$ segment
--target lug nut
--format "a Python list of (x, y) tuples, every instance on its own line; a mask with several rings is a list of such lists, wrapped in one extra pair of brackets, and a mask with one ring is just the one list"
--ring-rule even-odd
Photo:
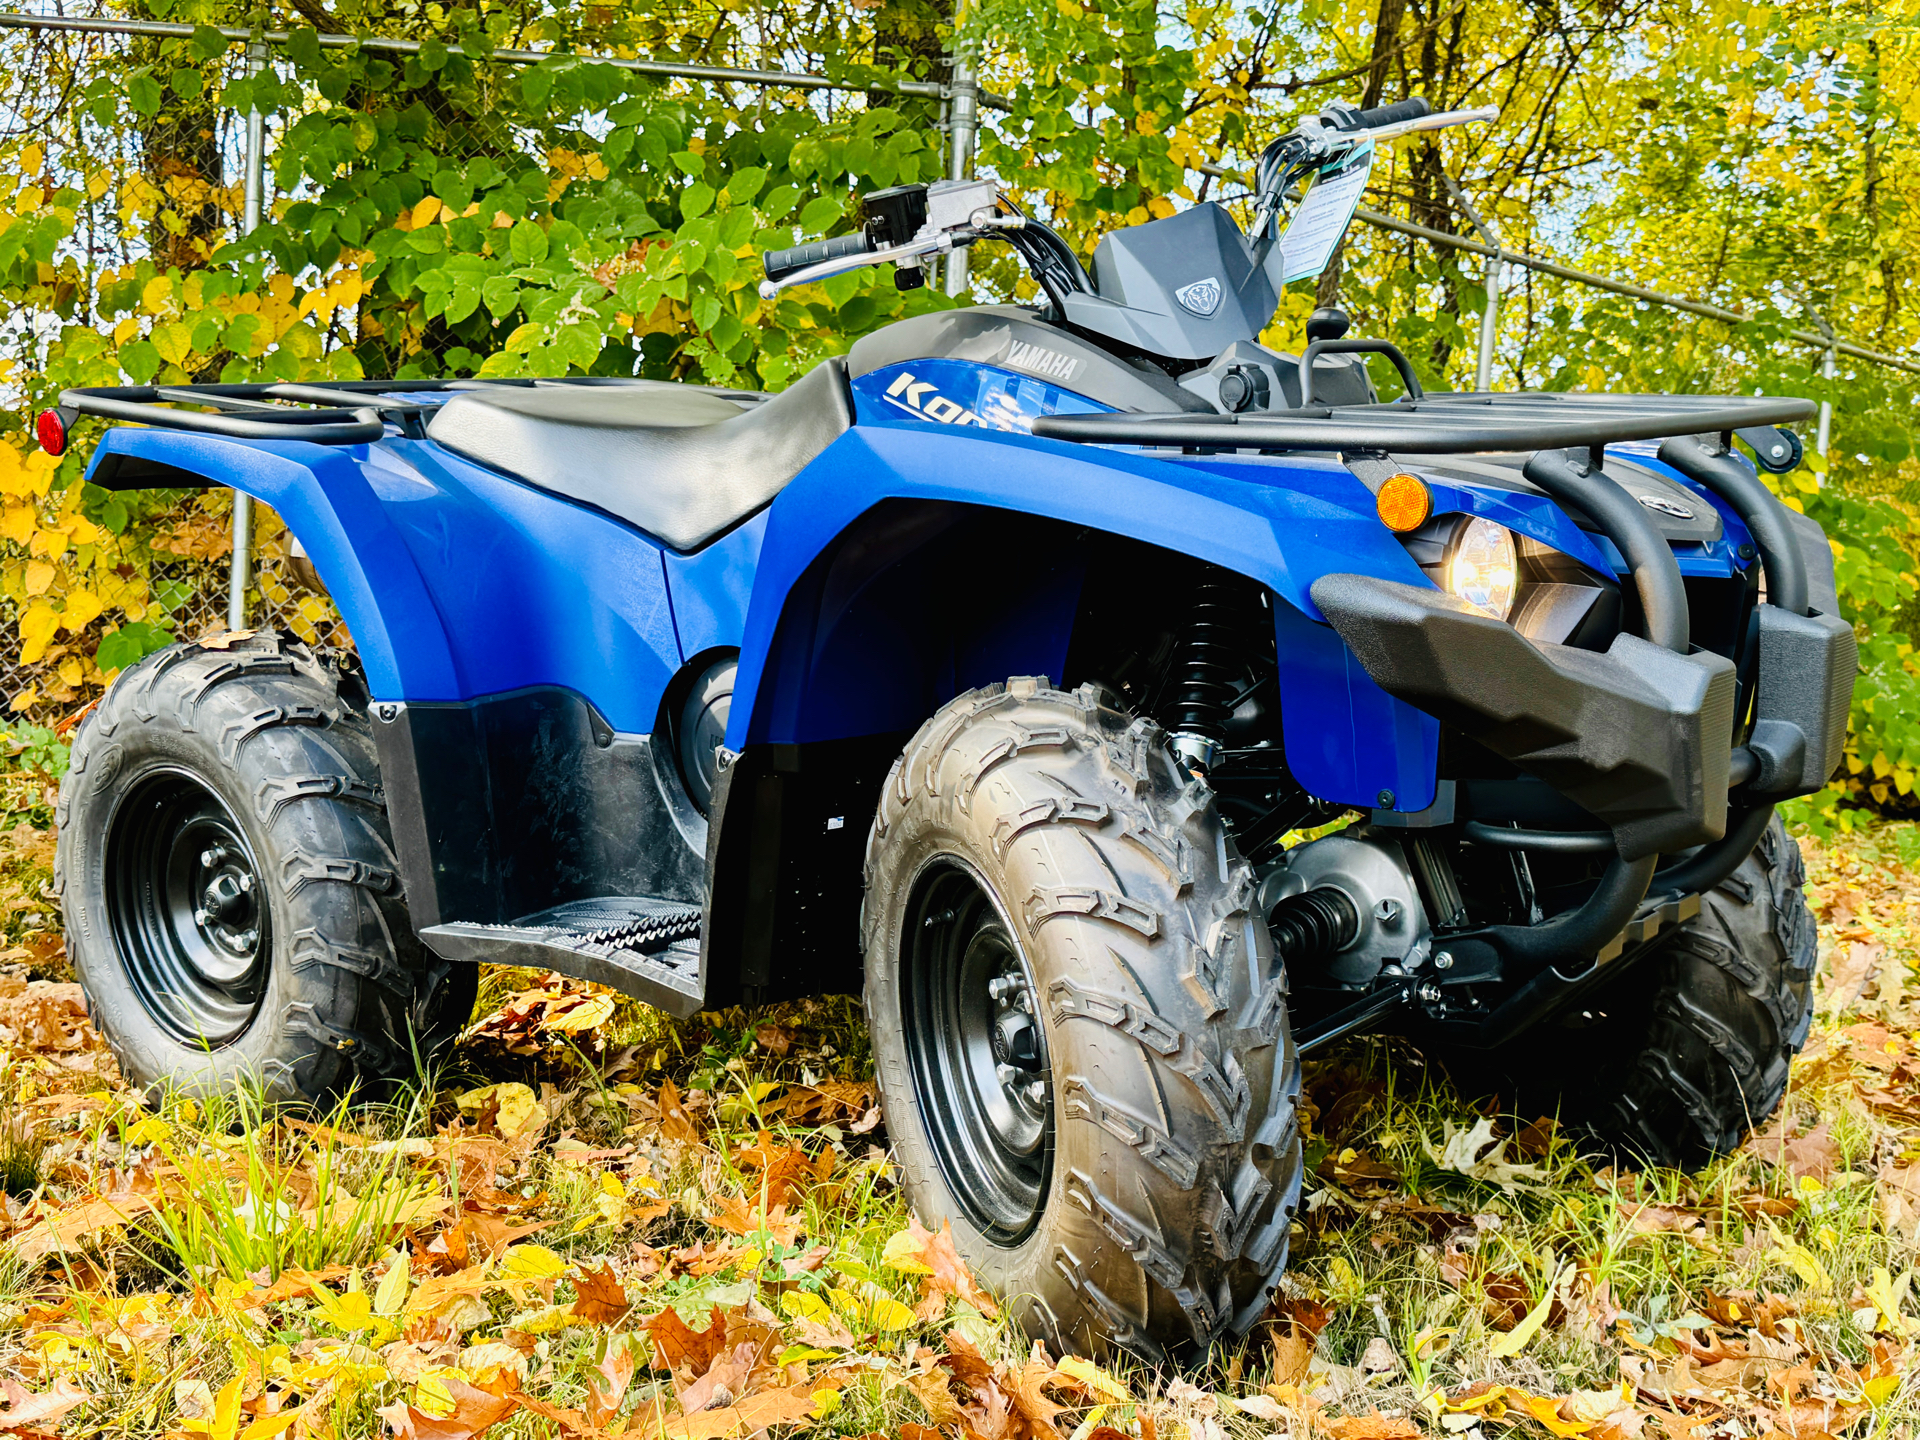
[(1013, 1090), (1022, 1079), (1023, 1073), (1015, 1066), (1005, 1063), (998, 1063), (996, 1067), (996, 1075), (1002, 1087)]
[(1036, 1105), (1040, 1105), (1045, 1102), (1047, 1094), (1047, 1082), (1037, 1079), (1027, 1084), (1026, 1093), (1030, 1101)]
[(197, 908), (193, 913), (193, 919), (196, 925), (200, 926), (204, 926), (208, 923), (209, 917), (209, 913), (203, 908)]

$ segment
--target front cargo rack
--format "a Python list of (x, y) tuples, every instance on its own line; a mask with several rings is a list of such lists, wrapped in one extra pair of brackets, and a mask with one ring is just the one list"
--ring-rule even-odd
[(1583, 447), (1778, 426), (1805, 420), (1815, 412), (1813, 402), (1787, 397), (1620, 395), (1531, 391), (1508, 393), (1428, 394), (1417, 400), (1312, 408), (1276, 414), (1111, 414), (1046, 416), (1032, 422), (1035, 436), (1071, 442), (1224, 451), (1232, 450), (1426, 454), (1517, 451)]
[[(413, 379), (332, 381), (311, 383), (257, 382), (72, 388), (62, 392), (56, 416), (61, 437), (80, 414), (168, 429), (254, 440), (294, 439), (329, 445), (369, 444), (381, 440), (392, 423), (405, 434), (420, 435), (423, 413), (436, 407), (450, 393), (550, 385), (653, 388), (665, 383), (635, 378), (582, 376), (561, 378)], [(759, 393), (694, 386), (723, 395), (759, 399)], [(205, 407), (200, 410), (176, 409), (181, 405)]]

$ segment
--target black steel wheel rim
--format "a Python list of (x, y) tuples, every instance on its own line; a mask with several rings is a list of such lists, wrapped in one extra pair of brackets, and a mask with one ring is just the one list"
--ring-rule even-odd
[(945, 856), (925, 867), (915, 880), (903, 921), (902, 1023), (919, 1113), (948, 1189), (978, 1231), (998, 1246), (1017, 1245), (1037, 1224), (1047, 1199), (1054, 1142), (1052, 1086), (1036, 991), (1020, 947), (982, 879), (966, 864)]
[(161, 768), (144, 775), (132, 786), (109, 820), (105, 851), (105, 890), (111, 935), (134, 991), (150, 1015), (178, 1041), (213, 1049), (230, 1043), (249, 1028), (265, 990), (272, 939), (261, 871), (243, 831), (226, 802), (184, 769)]

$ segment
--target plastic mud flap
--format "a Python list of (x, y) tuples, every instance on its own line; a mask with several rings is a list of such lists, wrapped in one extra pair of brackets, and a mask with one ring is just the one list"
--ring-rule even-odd
[(1443, 592), (1355, 574), (1330, 574), (1313, 583), (1311, 596), (1375, 682), (1387, 692), (1463, 730), (1511, 763), (1547, 782), (1609, 826), (1623, 861), (1700, 845), (1722, 837), (1727, 823), (1730, 741), (1737, 679), (1732, 661), (1709, 652), (1682, 655), (1631, 635), (1618, 636), (1605, 654), (1530, 641), (1508, 625)]

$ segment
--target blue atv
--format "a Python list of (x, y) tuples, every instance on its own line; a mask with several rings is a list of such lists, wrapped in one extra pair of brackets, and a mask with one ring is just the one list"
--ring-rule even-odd
[[(1412, 102), (1367, 113), (1336, 105), (1267, 148), (1251, 235), (1214, 203), (1106, 236), (1088, 273), (1065, 242), (977, 180), (871, 193), (858, 233), (766, 256), (766, 292), (890, 261), (903, 289), (962, 246), (1007, 242), (1039, 282), (1042, 304), (937, 310), (873, 332), (778, 395), (623, 379), (235, 384), (69, 390), (41, 427), (56, 447), (80, 413), (111, 418), (88, 472), (104, 488), (234, 486), (277, 509), (352, 632), (351, 652), (247, 631), (169, 647), (126, 669), (78, 731), (59, 807), (58, 890), (90, 1010), (133, 1083), (209, 1091), (246, 1076), (289, 1103), (414, 1073), (469, 1017), (478, 961), (553, 968), (687, 1017), (704, 1009), (863, 989), (888, 1129), (910, 1203), (1051, 1346), (1157, 1357), (1245, 1332), (1283, 1270), (1303, 1180), (1300, 1055), (1350, 1032), (1395, 1030), (1501, 1091), (1656, 1162), (1699, 1164), (1774, 1110), (1809, 1024), (1815, 935), (1775, 802), (1821, 788), (1840, 758), (1856, 656), (1823, 534), (1757, 478), (1797, 460), (1800, 399), (1535, 393), (1425, 394), (1402, 354), (1321, 310), (1298, 357), (1258, 344), (1288, 278), (1313, 271), (1351, 215), (1355, 168), (1393, 135), (1461, 119)], [(1383, 404), (1367, 357), (1398, 369), (1406, 393)]]

